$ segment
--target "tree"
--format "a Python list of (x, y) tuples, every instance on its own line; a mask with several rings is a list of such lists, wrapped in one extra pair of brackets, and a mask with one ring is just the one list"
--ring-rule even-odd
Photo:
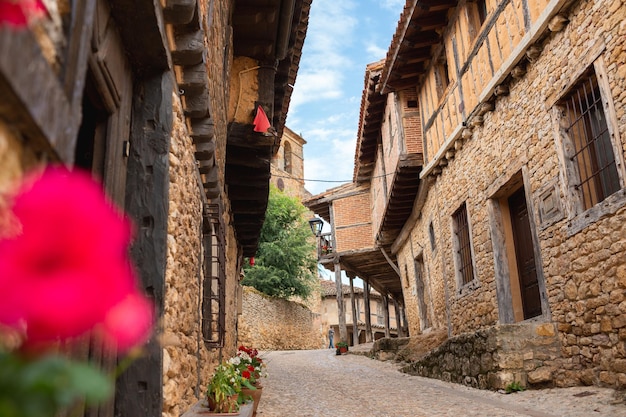
[(254, 266), (244, 266), (245, 277), (241, 284), (251, 286), (268, 295), (286, 299), (292, 296), (307, 298), (311, 293), (312, 287), (315, 282), (316, 261), (315, 254), (315, 245), (311, 238), (311, 232), (307, 221), (304, 216), (306, 209), (296, 198), (288, 196), (280, 191), (275, 187), (271, 185), (265, 220), (260, 233), (259, 244)]

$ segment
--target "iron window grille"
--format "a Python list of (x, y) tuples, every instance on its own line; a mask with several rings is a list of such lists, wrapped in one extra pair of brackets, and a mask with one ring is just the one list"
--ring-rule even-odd
[(218, 348), (224, 346), (225, 324), (225, 235), (222, 217), (222, 209), (220, 204), (207, 204), (204, 217), (205, 225), (203, 233), (204, 259), (204, 275), (202, 293), (202, 331), (205, 344), (208, 348)]
[(461, 284), (464, 285), (472, 282), (474, 278), (470, 236), (469, 229), (469, 225), (466, 206), (464, 202), (462, 205), (453, 215), (457, 245), (456, 253), (458, 262), (457, 269), (461, 278)]
[(602, 104), (602, 98), (595, 73), (593, 73), (575, 85), (572, 92), (561, 100), (560, 105), (565, 109), (565, 131), (573, 149), (570, 158), (578, 174), (578, 181), (575, 187), (581, 196), (584, 210), (589, 209), (620, 189), (618, 172), (606, 118)]

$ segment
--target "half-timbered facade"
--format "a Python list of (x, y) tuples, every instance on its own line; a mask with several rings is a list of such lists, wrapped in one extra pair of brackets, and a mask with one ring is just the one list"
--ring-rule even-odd
[[(408, 0), (385, 61), (379, 91), (389, 93), (415, 85), (422, 123), (424, 166), (418, 178), (425, 197), (416, 199), (411, 217), (391, 245), (406, 283), (405, 296), (417, 298), (417, 309), (408, 313), (411, 332), (416, 333), (431, 327), (447, 329), (449, 337), (480, 331), (495, 325), (517, 324), (521, 335), (531, 329), (532, 338), (545, 338), (546, 351), (521, 344), (519, 363), (503, 363), (498, 376), (483, 386), (499, 387), (518, 379), (526, 383), (593, 384), (624, 387), (626, 375), (618, 364), (624, 361), (624, 260), (624, 181), (625, 123), (626, 102), (621, 92), (626, 82), (619, 58), (624, 52), (622, 23), (626, 14), (623, 4), (604, 1), (461, 1), (432, 3)], [(481, 386), (479, 375), (468, 375), (476, 384)]]
[[(263, 7), (247, 0), (168, 0), (160, 3), (140, 0), (75, 0), (67, 1), (45, 1), (48, 15), (23, 30), (0, 25), (0, 193), (6, 192), (30, 170), (50, 162), (84, 168), (100, 179), (110, 199), (132, 219), (137, 233), (131, 250), (145, 292), (154, 300), (158, 321), (154, 337), (145, 347), (145, 353), (117, 381), (115, 399), (88, 415), (114, 416), (178, 416), (202, 396), (213, 366), (224, 356), (236, 351), (239, 278), (243, 257), (254, 256), (268, 198), (271, 157), (279, 148), (308, 22), (311, 0), (265, 2)], [(104, 355), (86, 338), (79, 356), (89, 356), (109, 368), (115, 367), (115, 355)]]

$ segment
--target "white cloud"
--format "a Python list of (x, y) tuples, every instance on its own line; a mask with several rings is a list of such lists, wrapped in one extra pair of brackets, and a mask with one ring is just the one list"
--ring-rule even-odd
[(312, 68), (311, 70), (302, 72), (297, 75), (296, 84), (291, 99), (290, 108), (290, 112), (297, 113), (297, 108), (302, 104), (313, 101), (325, 100), (338, 98), (342, 96), (342, 83), (343, 77), (342, 73), (339, 69), (323, 68)]
[(384, 58), (386, 56), (387, 52), (388, 49), (372, 43), (366, 45), (366, 51), (373, 61), (379, 60)]
[(399, 14), (403, 9), (407, 1), (403, 0), (382, 0), (381, 3), (382, 7), (389, 9), (390, 10), (395, 11), (397, 10)]
[(306, 181), (306, 187), (312, 194), (317, 194), (340, 185), (344, 182), (351, 182), (353, 174), (356, 134), (354, 129), (336, 122), (308, 130), (305, 138), (309, 143), (324, 144), (308, 150), (306, 144), (304, 150), (305, 154), (304, 167), (305, 179), (314, 180), (326, 180), (331, 182), (313, 181)]

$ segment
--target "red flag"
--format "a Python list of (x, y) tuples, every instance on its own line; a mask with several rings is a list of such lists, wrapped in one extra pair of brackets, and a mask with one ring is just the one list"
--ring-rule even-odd
[(253, 122), (254, 126), (254, 131), (264, 133), (268, 130), (271, 125), (262, 107), (259, 104), (256, 115)]

